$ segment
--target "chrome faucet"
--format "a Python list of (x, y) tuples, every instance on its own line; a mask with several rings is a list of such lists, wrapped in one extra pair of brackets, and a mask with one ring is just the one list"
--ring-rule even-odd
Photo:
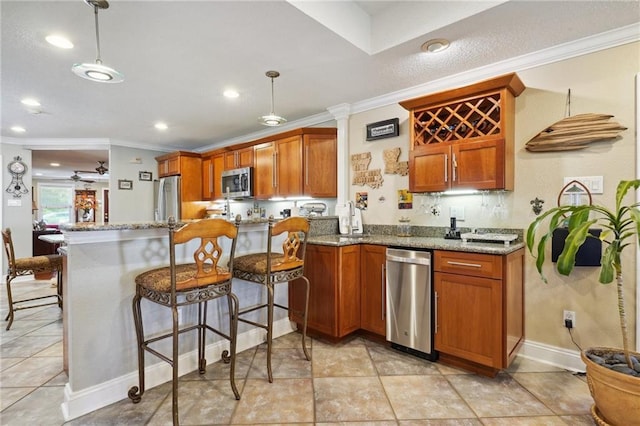
[(353, 235), (353, 217), (355, 214), (354, 209), (354, 205), (352, 201), (348, 201), (349, 212), (348, 213), (348, 235)]

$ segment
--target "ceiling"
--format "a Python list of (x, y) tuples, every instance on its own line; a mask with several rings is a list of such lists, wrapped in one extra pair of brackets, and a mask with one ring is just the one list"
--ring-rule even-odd
[[(270, 112), (271, 83), (264, 72), (277, 69), (282, 75), (274, 81), (275, 112), (289, 120), (288, 126), (299, 127), (315, 116), (315, 121), (332, 118), (326, 108), (361, 102), (583, 38), (640, 23), (640, 1), (193, 1), (130, 1), (112, 0), (108, 9), (98, 12), (102, 63), (124, 73), (124, 83), (100, 84), (79, 78), (70, 71), (73, 63), (96, 61), (96, 46), (93, 8), (81, 1), (1, 1), (0, 6), (1, 22), (1, 124), (3, 137), (50, 142), (97, 139), (157, 150), (203, 150), (282, 130), (262, 127), (256, 119)], [(435, 55), (420, 52), (421, 44), (432, 38), (449, 38), (451, 48)], [(67, 36), (76, 46), (66, 51), (49, 45), (44, 37), (52, 32)], [(40, 100), (41, 107), (26, 107), (19, 102), (27, 96)], [(221, 93), (231, 87), (241, 94), (237, 99), (226, 99)], [(170, 127), (162, 133), (153, 127), (155, 122), (164, 121)], [(13, 133), (10, 128), (19, 125), (27, 130), (21, 134)], [(88, 171), (95, 159), (91, 160), (80, 168)]]

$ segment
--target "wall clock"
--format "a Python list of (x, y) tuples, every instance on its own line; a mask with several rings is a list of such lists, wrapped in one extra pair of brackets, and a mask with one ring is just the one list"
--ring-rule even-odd
[(24, 184), (22, 179), (24, 175), (28, 169), (27, 165), (23, 162), (20, 156), (16, 156), (13, 160), (8, 163), (7, 168), (12, 177), (12, 179), (9, 185), (6, 189), (6, 192), (12, 194), (14, 198), (20, 198), (24, 194), (28, 194), (28, 189)]

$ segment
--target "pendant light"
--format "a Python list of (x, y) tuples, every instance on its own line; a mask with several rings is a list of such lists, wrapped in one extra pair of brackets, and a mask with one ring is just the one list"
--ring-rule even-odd
[(281, 74), (277, 71), (268, 71), (264, 74), (271, 79), (271, 111), (269, 115), (261, 116), (259, 119), (259, 123), (268, 126), (273, 126), (271, 127), (279, 126), (287, 121), (286, 119), (282, 117), (275, 114), (274, 109), (274, 78), (276, 78)]
[(96, 36), (97, 56), (95, 63), (77, 63), (72, 66), (72, 71), (77, 75), (81, 77), (95, 82), (108, 83), (118, 83), (124, 81), (124, 75), (114, 69), (107, 66), (103, 65), (100, 55), (99, 29), (98, 20), (98, 9), (106, 9), (110, 6), (107, 0), (84, 0), (86, 4), (94, 8)]

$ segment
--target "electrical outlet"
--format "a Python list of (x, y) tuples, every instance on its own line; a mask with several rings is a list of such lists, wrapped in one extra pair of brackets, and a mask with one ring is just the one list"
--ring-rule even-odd
[(464, 221), (465, 219), (465, 215), (464, 206), (450, 206), (450, 217), (454, 217), (459, 221)]
[(564, 310), (563, 313), (563, 326), (567, 327), (567, 321), (571, 321), (571, 328), (575, 328), (576, 326), (576, 316), (575, 311)]

